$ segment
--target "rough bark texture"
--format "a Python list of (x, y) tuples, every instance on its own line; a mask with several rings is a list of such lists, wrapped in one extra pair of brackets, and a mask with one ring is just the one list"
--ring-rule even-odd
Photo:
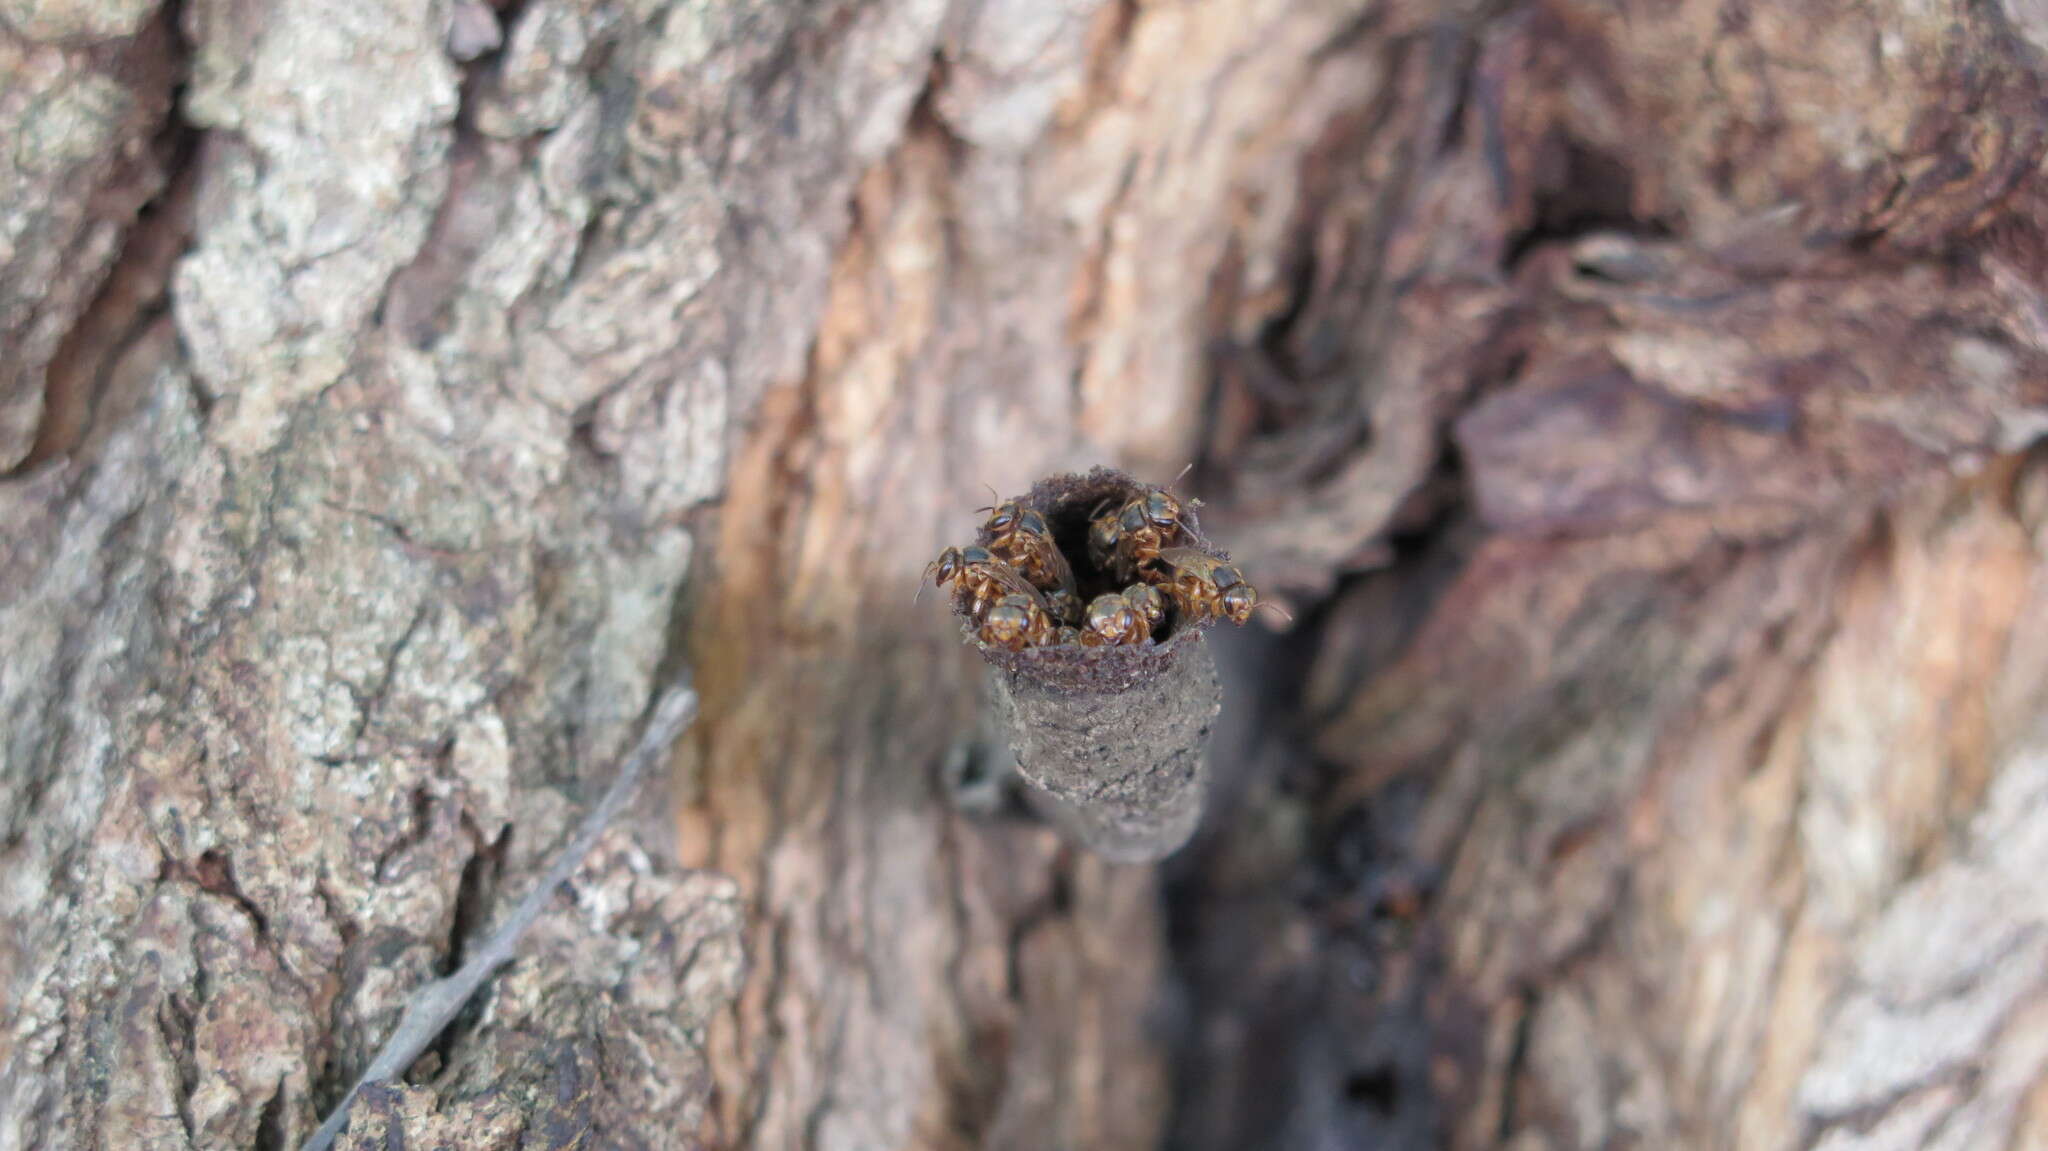
[[(2029, 448), (2048, 423), (2048, 21), (2037, 4), (1256, 0), (0, 0), (0, 894), (0, 1147), (289, 1147), (347, 1087), (419, 982), (448, 968), (568, 831), (666, 668), (690, 664), (704, 700), (663, 796), (613, 833), (517, 962), (407, 1082), (368, 1092), (344, 1145), (812, 1147), (2038, 1147), (2048, 1133), (2048, 463)], [(1103, 461), (1162, 481), (1191, 459), (1209, 533), (1300, 618), (1289, 635), (1216, 637), (1227, 700), (1209, 819), (1196, 844), (1161, 868), (1112, 867), (969, 795), (957, 771), (981, 722), (977, 667), (942, 608), (909, 597), (930, 554), (967, 537), (984, 491)]]

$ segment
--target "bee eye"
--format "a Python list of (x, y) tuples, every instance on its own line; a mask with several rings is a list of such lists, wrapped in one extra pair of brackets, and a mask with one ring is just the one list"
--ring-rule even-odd
[(1241, 623), (1248, 619), (1257, 602), (1256, 592), (1250, 585), (1241, 583), (1228, 588), (1222, 596), (1224, 611), (1234, 620)]
[(1046, 523), (1041, 515), (1034, 511), (1027, 511), (1020, 516), (1018, 522), (1020, 528), (1028, 533), (1040, 535), (1050, 534)]

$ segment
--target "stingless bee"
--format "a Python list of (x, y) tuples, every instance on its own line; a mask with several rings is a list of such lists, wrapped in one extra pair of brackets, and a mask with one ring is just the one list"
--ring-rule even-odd
[(993, 602), (1006, 595), (1020, 595), (1031, 601), (1041, 610), (1048, 610), (1039, 592), (1023, 575), (978, 544), (963, 548), (947, 547), (926, 569), (925, 575), (932, 577), (935, 587), (955, 583), (971, 597), (970, 615), (978, 620)]
[(1049, 526), (1040, 512), (1023, 507), (1018, 500), (1000, 502), (987, 510), (992, 512), (984, 525), (991, 537), (987, 547), (992, 554), (1012, 565), (1037, 587), (1044, 591), (1061, 590), (1073, 593), (1077, 586), (1070, 565), (1056, 544)]
[(1116, 505), (1111, 500), (1097, 506), (1091, 517), (1089, 537), (1090, 558), (1119, 581), (1128, 581), (1139, 575), (1149, 563), (1158, 560), (1161, 550), (1180, 544), (1186, 532), (1185, 515), (1203, 504), (1198, 498), (1184, 503), (1168, 490), (1158, 489)]
[(1121, 594), (1144, 618), (1149, 630), (1157, 631), (1165, 621), (1169, 605), (1166, 595), (1153, 585), (1138, 581), (1125, 588)]
[(1050, 645), (1057, 640), (1057, 632), (1051, 616), (1045, 611), (1042, 601), (1020, 594), (1006, 594), (989, 608), (979, 627), (978, 635), (982, 642), (1014, 652), (1030, 647)]
[(1161, 550), (1180, 543), (1186, 531), (1185, 516), (1188, 510), (1202, 506), (1201, 500), (1190, 500), (1185, 506), (1167, 490), (1152, 491), (1140, 501), (1133, 501), (1134, 507), (1127, 505), (1119, 521), (1122, 532), (1120, 543), (1130, 564), (1136, 567), (1157, 559)]
[(1066, 588), (1054, 588), (1044, 592), (1043, 597), (1049, 611), (1058, 623), (1077, 628), (1085, 619), (1085, 603), (1076, 592)]
[(1169, 578), (1164, 589), (1184, 619), (1193, 623), (1216, 617), (1226, 618), (1240, 625), (1246, 623), (1259, 603), (1257, 591), (1234, 565), (1192, 548), (1170, 547), (1162, 550), (1157, 561), (1159, 570)]
[(1090, 516), (1090, 525), (1087, 543), (1089, 559), (1097, 569), (1109, 571), (1115, 563), (1120, 536), (1119, 515), (1122, 507), (1111, 500), (1098, 504)]
[(1097, 597), (1088, 605), (1086, 623), (1080, 633), (1080, 643), (1084, 646), (1118, 646), (1142, 643), (1150, 639), (1150, 628), (1144, 615), (1121, 593), (1109, 592)]

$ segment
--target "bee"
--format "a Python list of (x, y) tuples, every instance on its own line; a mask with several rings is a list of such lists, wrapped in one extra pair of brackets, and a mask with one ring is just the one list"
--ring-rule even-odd
[(990, 533), (989, 552), (1012, 565), (1037, 587), (1047, 592), (1057, 589), (1073, 593), (1076, 586), (1071, 567), (1055, 542), (1048, 524), (1039, 512), (1022, 507), (1017, 500), (1001, 502), (988, 510), (992, 513), (983, 526)]
[(1087, 546), (1090, 560), (1097, 569), (1107, 571), (1115, 564), (1121, 532), (1119, 521), (1121, 506), (1106, 500), (1091, 513)]
[(1045, 610), (1041, 600), (1021, 594), (1006, 594), (989, 608), (978, 629), (978, 635), (982, 642), (1015, 652), (1030, 647), (1048, 645), (1056, 641), (1057, 633), (1052, 618)]
[(1186, 530), (1185, 514), (1203, 504), (1198, 498), (1184, 503), (1169, 491), (1161, 488), (1116, 505), (1111, 501), (1097, 506), (1091, 517), (1089, 540), (1090, 558), (1101, 568), (1120, 581), (1129, 581), (1143, 572), (1146, 565), (1157, 560), (1163, 549), (1181, 544)]
[(971, 597), (970, 615), (978, 620), (994, 601), (1006, 595), (1022, 595), (1043, 610), (1047, 609), (1038, 590), (1021, 574), (1009, 565), (998, 559), (985, 547), (971, 545), (964, 548), (948, 547), (928, 566), (925, 573), (937, 587), (953, 583)]
[(1158, 559), (1162, 549), (1180, 544), (1186, 531), (1184, 518), (1188, 510), (1201, 506), (1201, 500), (1191, 500), (1185, 505), (1168, 491), (1157, 490), (1126, 506), (1118, 520), (1121, 531), (1120, 547), (1127, 563), (1135, 569)]
[(1155, 558), (1165, 542), (1159, 529), (1148, 521), (1145, 505), (1146, 497), (1137, 497), (1123, 503), (1103, 505), (1091, 520), (1089, 539), (1090, 558), (1099, 569), (1118, 582), (1126, 583), (1138, 577), (1140, 564)]
[(1148, 630), (1157, 631), (1165, 621), (1169, 605), (1166, 595), (1153, 585), (1142, 582), (1136, 582), (1125, 588), (1121, 594), (1140, 614), (1145, 620)]
[(1221, 617), (1241, 625), (1247, 622), (1259, 602), (1257, 590), (1245, 580), (1241, 571), (1234, 565), (1192, 548), (1170, 547), (1161, 551), (1156, 569), (1166, 576), (1165, 592), (1181, 615), (1191, 623)]
[(1077, 628), (1085, 619), (1085, 603), (1076, 592), (1067, 588), (1054, 588), (1044, 592), (1043, 597), (1050, 613), (1057, 623)]
[(1150, 639), (1150, 628), (1143, 614), (1121, 593), (1111, 592), (1097, 597), (1088, 605), (1086, 623), (1080, 634), (1080, 643), (1085, 646), (1118, 646), (1142, 643)]

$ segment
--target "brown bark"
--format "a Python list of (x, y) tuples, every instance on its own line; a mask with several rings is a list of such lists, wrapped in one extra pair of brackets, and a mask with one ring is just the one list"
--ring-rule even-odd
[[(2030, 4), (1358, 3), (1317, 0), (522, 0), (0, 2), (0, 683), (0, 1147), (295, 1146), (367, 1061), (414, 986), (451, 967), (564, 838), (666, 672), (691, 667), (704, 707), (661, 794), (612, 834), (508, 970), (406, 1082), (365, 1093), (345, 1145), (792, 1147), (2026, 1147), (2048, 1139), (2048, 766), (2043, 729), (2048, 473), (2032, 448), (2048, 411), (2046, 23)], [(1163, 481), (1190, 459), (1208, 533), (1299, 618), (1291, 632), (1215, 636), (1226, 701), (1208, 821), (1193, 847), (1159, 867), (1110, 866), (984, 796), (979, 668), (941, 606), (909, 597), (930, 554), (968, 536), (985, 491), (1104, 461)]]

